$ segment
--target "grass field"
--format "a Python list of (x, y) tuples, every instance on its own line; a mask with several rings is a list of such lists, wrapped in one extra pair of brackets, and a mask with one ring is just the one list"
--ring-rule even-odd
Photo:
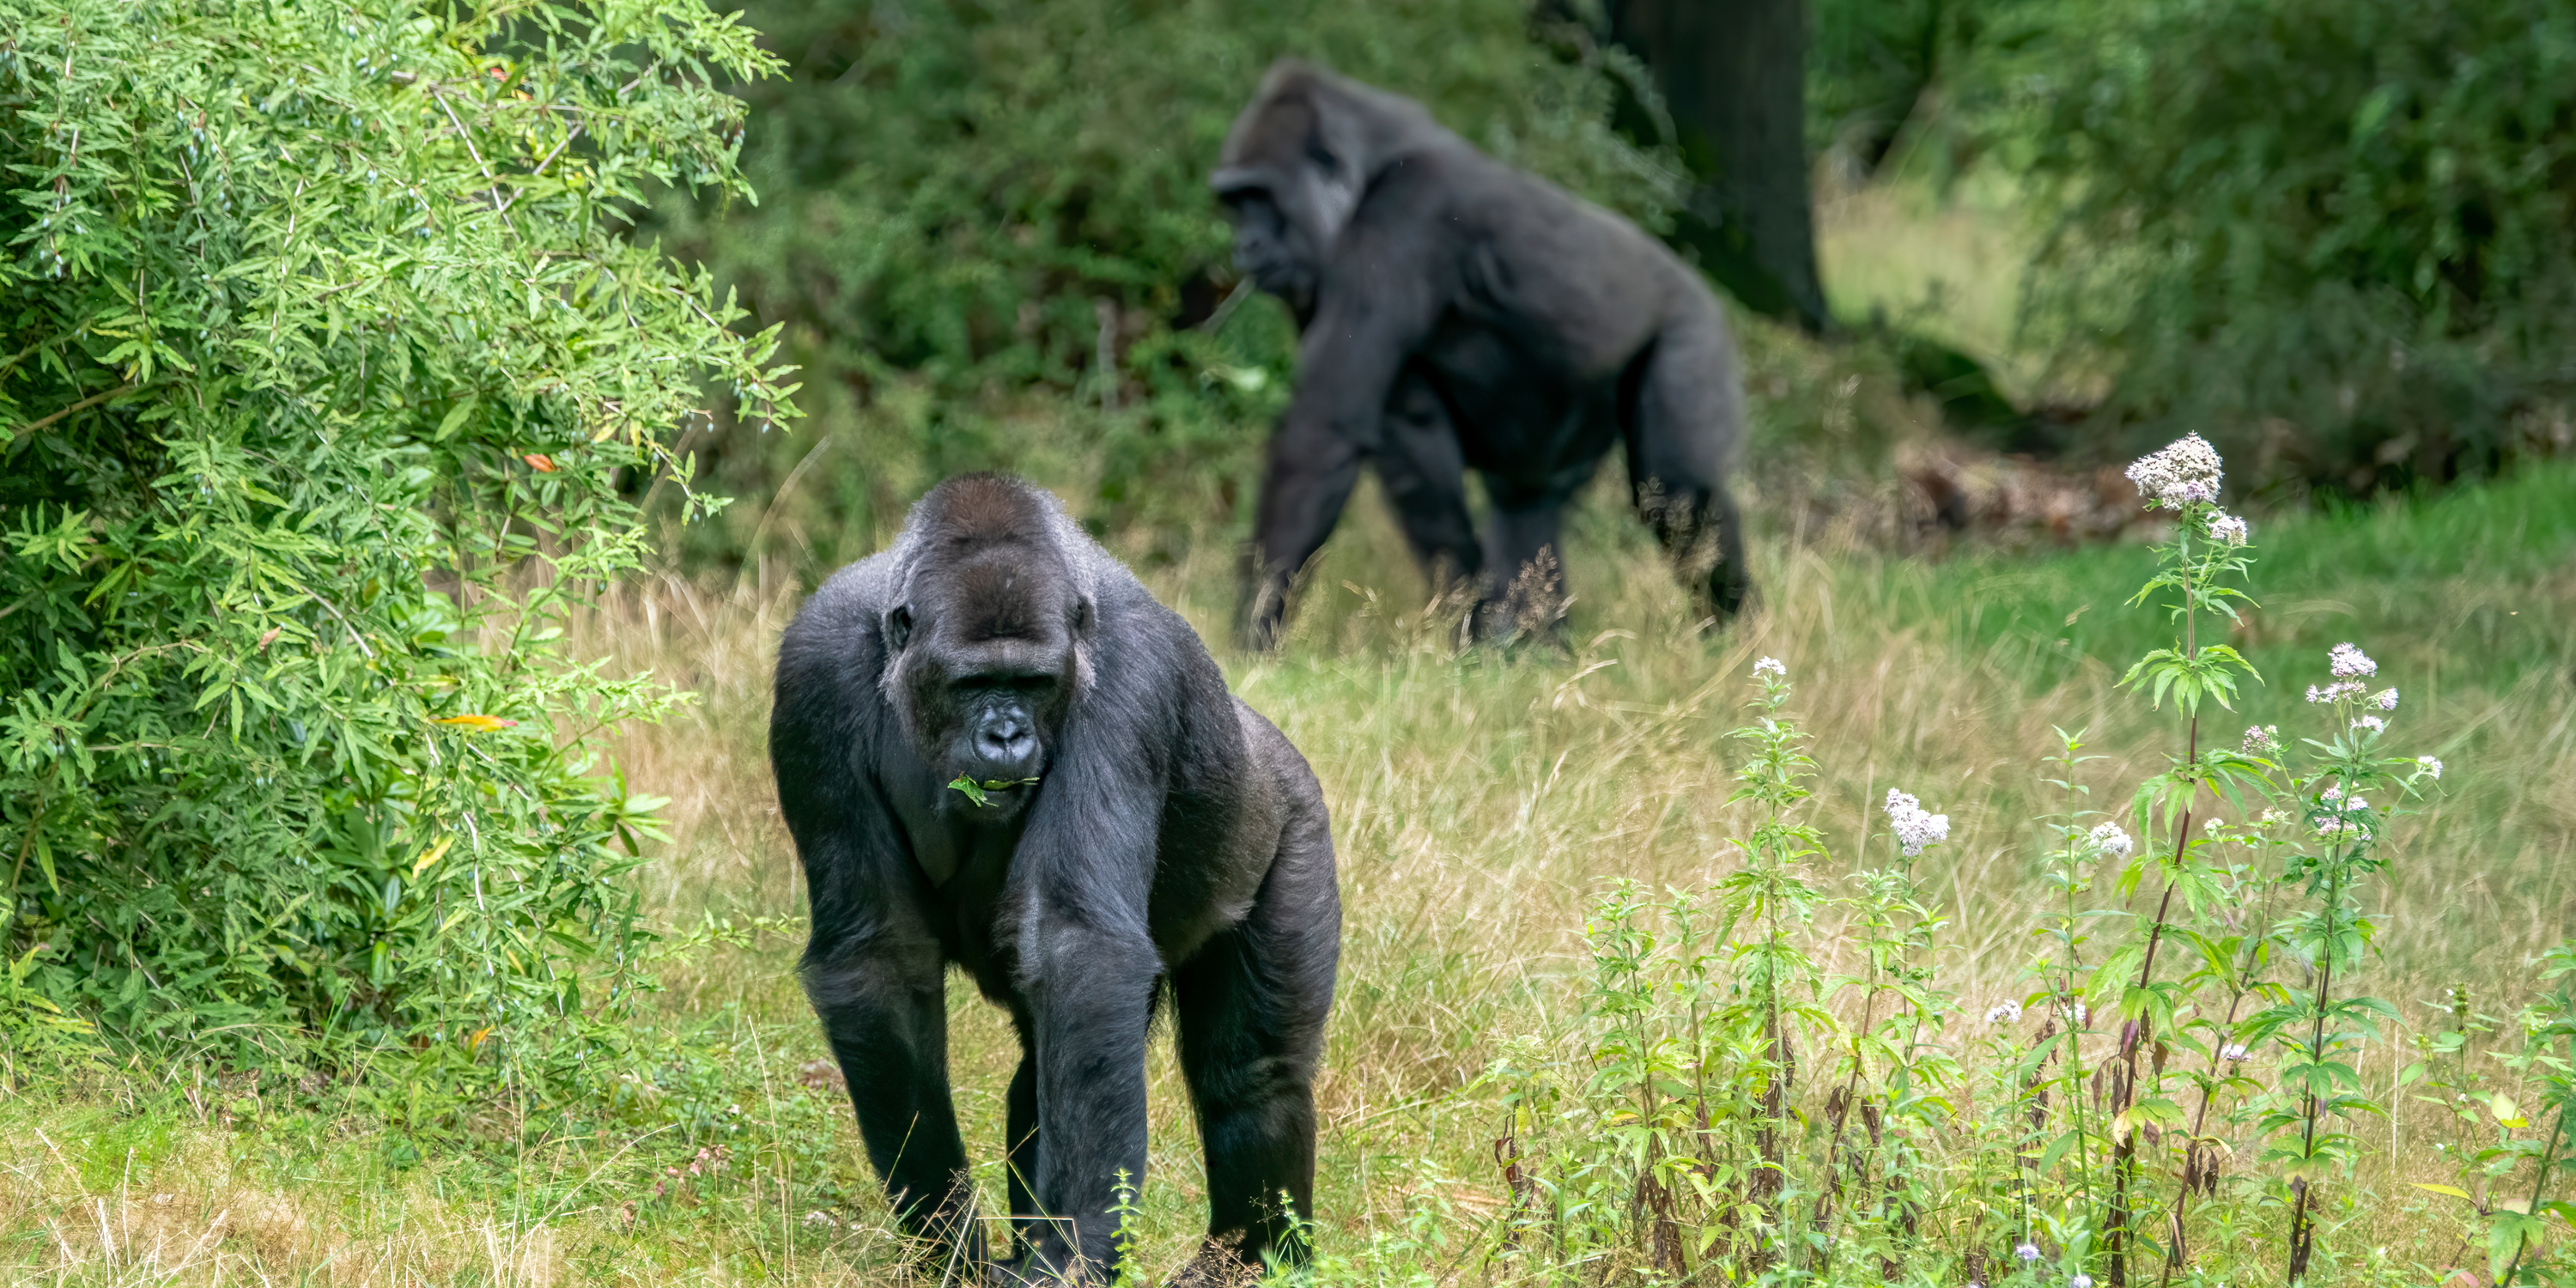
[[(2121, 799), (2181, 745), (2176, 721), (2114, 690), (2128, 660), (2165, 640), (2155, 612), (2123, 604), (2152, 563), (2145, 546), (1900, 560), (1823, 537), (1770, 533), (1758, 546), (1762, 613), (1724, 635), (1704, 632), (1633, 524), (1601, 504), (1569, 533), (1570, 655), (1456, 650), (1452, 618), (1428, 610), (1391, 527), (1364, 501), (1316, 569), (1283, 657), (1220, 655), (1239, 693), (1278, 723), (1314, 763), (1332, 807), (1347, 912), (1341, 987), (1323, 1079), (1319, 1244), (1351, 1277), (1444, 1283), (1510, 1280), (1528, 1267), (1477, 1252), (1507, 1200), (1491, 1148), (1507, 1117), (1481, 1074), (1503, 1055), (1563, 1046), (1580, 1025), (1586, 914), (1613, 879), (1697, 888), (1728, 872), (1746, 811), (1727, 805), (1751, 661), (1782, 658), (1819, 764), (1811, 817), (1829, 843), (1807, 870), (1836, 893), (1888, 851), (1874, 803), (1898, 786), (1952, 819), (1951, 840), (1920, 869), (1930, 901), (1952, 921), (1938, 969), (1967, 1013), (2020, 993), (2045, 893), (2031, 816), (2059, 807), (2036, 785), (2056, 727), (2085, 731), (2096, 800)], [(380, 1105), (337, 1093), (246, 1095), (197, 1071), (136, 1066), (0, 1100), (0, 1266), (21, 1283), (886, 1283), (896, 1246), (790, 969), (802, 897), (768, 786), (763, 744), (769, 658), (799, 587), (774, 569), (728, 586), (677, 579), (630, 589), (586, 628), (591, 650), (702, 694), (684, 718), (620, 734), (614, 754), (642, 789), (672, 797), (673, 840), (644, 870), (645, 899), (678, 939), (659, 1002), (670, 1058), (631, 1090), (650, 1114), (569, 1114), (558, 1131), (411, 1138)], [(2379, 1095), (2445, 1018), (2445, 989), (2466, 985), (2485, 1014), (2509, 1018), (2533, 986), (2533, 958), (2576, 922), (2576, 469), (2557, 464), (2478, 489), (2333, 513), (2257, 518), (2256, 608), (2231, 637), (2266, 678), (2218, 733), (2275, 721), (2295, 735), (2331, 644), (2360, 641), (2404, 695), (2392, 744), (2445, 759), (2444, 791), (2391, 831), (2389, 871), (2361, 895), (2386, 920), (2361, 988), (2397, 1003), (2401, 1018), (2362, 1051), (2363, 1080)], [(2454, 1181), (2455, 1116), (2403, 1098), (2354, 1175), (2327, 1188), (2336, 1281), (2399, 1283), (2459, 1256), (2468, 1208), (2406, 1184)], [(1145, 1268), (1168, 1273), (1191, 1251), (1198, 1218), (1196, 1143), (1165, 1044), (1153, 1056), (1153, 1174), (1142, 1200)], [(992, 1194), (1009, 1041), (1000, 1016), (952, 987), (953, 1065), (970, 1142)], [(1149, 583), (1215, 640), (1233, 599), (1227, 561), (1212, 552), (1152, 571)], [(2242, 1269), (2271, 1264), (2277, 1219), (2201, 1253)], [(1813, 943), (1829, 959), (1844, 941), (1827, 907)], [(2501, 1090), (2528, 1076), (2488, 1062), (2475, 1071)]]

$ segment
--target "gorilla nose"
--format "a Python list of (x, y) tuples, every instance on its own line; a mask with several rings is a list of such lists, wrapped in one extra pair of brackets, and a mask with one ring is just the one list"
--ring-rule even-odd
[(989, 762), (998, 768), (1016, 768), (1025, 764), (1035, 752), (1035, 739), (1029, 721), (1018, 716), (1006, 714), (988, 719), (978, 731), (976, 742), (978, 752)]

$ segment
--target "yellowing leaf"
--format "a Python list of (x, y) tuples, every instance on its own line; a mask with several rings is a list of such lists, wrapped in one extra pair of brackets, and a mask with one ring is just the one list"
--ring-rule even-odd
[(2510, 1124), (2519, 1120), (2521, 1116), (2515, 1103), (2509, 1096), (2499, 1092), (2490, 1097), (2489, 1105), (2490, 1111), (2500, 1124)]
[(2442, 1195), (2454, 1197), (2474, 1202), (2473, 1197), (2464, 1190), (2448, 1185), (2418, 1182), (2413, 1184), (2415, 1188)]
[(410, 876), (415, 880), (430, 866), (443, 856), (453, 844), (453, 835), (442, 838), (417, 861), (411, 870)]
[(436, 719), (436, 723), (459, 727), (469, 734), (489, 732), (514, 727), (518, 722), (509, 719), (483, 714), (468, 714)]

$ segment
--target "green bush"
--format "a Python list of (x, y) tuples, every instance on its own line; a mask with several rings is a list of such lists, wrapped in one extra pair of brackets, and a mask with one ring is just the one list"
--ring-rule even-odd
[(2054, 303), (2103, 345), (2118, 380), (2109, 412), (2133, 448), (2194, 428), (2272, 481), (2356, 490), (2487, 470), (2532, 445), (2565, 447), (2576, 298), (2576, 130), (2576, 13), (2540, 0), (2428, 5), (2389, 0), (2148, 0), (2093, 21), (2060, 24), (2060, 41), (2030, 66), (2029, 163), (2063, 216), (2050, 250)]
[(11, 965), (0, 1023), (14, 1043), (90, 1024), (121, 1045), (328, 1060), (390, 1049), (541, 1078), (641, 984), (626, 869), (653, 810), (584, 748), (601, 724), (660, 711), (674, 694), (561, 658), (553, 643), (566, 610), (642, 554), (638, 485), (689, 474), (668, 444), (710, 376), (763, 418), (781, 393), (762, 366), (768, 341), (732, 335), (707, 283), (615, 231), (646, 181), (737, 191), (738, 104), (712, 87), (768, 67), (747, 31), (681, 0), (486, 11), (384, 0), (313, 4), (0, 0), (0, 244), (0, 835), (12, 883), (0, 920)]
[[(708, 530), (696, 553), (731, 555), (758, 536), (839, 538), (828, 559), (854, 555), (930, 481), (960, 469), (1003, 466), (1092, 487), (1097, 521), (1227, 529), (1248, 514), (1259, 445), (1284, 402), (1293, 366), (1293, 328), (1265, 296), (1230, 314), (1222, 327), (1197, 326), (1232, 286), (1229, 232), (1205, 185), (1224, 135), (1272, 58), (1295, 53), (1418, 98), (1477, 145), (1654, 226), (1676, 194), (1677, 174), (1607, 129), (1608, 83), (1588, 67), (1561, 62), (1528, 38), (1526, 0), (1293, 0), (1018, 0), (795, 4), (764, 0), (748, 9), (792, 73), (741, 89), (752, 108), (743, 166), (763, 196), (758, 207), (669, 200), (659, 210), (674, 241), (736, 286), (762, 324), (782, 324), (790, 354), (809, 374), (806, 403), (819, 432), (795, 443), (729, 428), (717, 439), (714, 476), (726, 490), (757, 499), (810, 452), (796, 495), (776, 511), (745, 505), (729, 530)], [(1106, 330), (1116, 385), (1098, 363)]]

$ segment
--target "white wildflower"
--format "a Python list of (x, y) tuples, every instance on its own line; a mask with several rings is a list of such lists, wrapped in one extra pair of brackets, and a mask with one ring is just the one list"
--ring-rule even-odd
[(1985, 1016), (1987, 1023), (1994, 1025), (2009, 1025), (2019, 1021), (2024, 1010), (2018, 1001), (2006, 1000), (1989, 1009)]
[(2243, 518), (2222, 513), (2213, 514), (2209, 529), (2210, 538), (2235, 546), (2245, 545), (2249, 538), (2249, 526)]
[(2281, 750), (2278, 725), (2250, 727), (2245, 731), (2241, 746), (2243, 752), (2248, 755), (2265, 755)]
[(2420, 772), (2438, 780), (2443, 772), (2443, 762), (2432, 756), (2427, 755), (2416, 757)]
[(2259, 822), (2266, 825), (2275, 825), (2289, 821), (2289, 815), (2278, 809), (2266, 809), (2259, 818)]
[(2232, 1063), (2242, 1063), (2250, 1058), (2250, 1052), (2246, 1046), (2240, 1043), (2229, 1043), (2224, 1046), (2220, 1054), (2222, 1060)]
[(2392, 687), (2374, 696), (2371, 701), (2380, 711), (2393, 711), (2397, 707), (2399, 700), (2399, 691)]
[(2193, 433), (2132, 464), (2125, 475), (2138, 489), (2141, 497), (2156, 505), (2177, 509), (2191, 503), (2215, 501), (2222, 477), (2222, 458), (2204, 439)]
[(1751, 673), (1757, 677), (1768, 674), (1786, 679), (1786, 666), (1776, 658), (1765, 657), (1758, 660)]
[(2068, 1288), (2093, 1288), (2093, 1279), (2088, 1275), (2079, 1273), (2072, 1276), (2068, 1282)]
[(1917, 797), (1891, 788), (1884, 804), (1893, 831), (1905, 857), (1915, 857), (1930, 845), (1947, 839), (1949, 827), (1948, 816), (1932, 814), (1922, 809)]
[(2330, 683), (2322, 689), (2312, 685), (2307, 689), (2306, 700), (2310, 703), (2332, 703), (2360, 697), (2367, 687), (2355, 679)]
[(2087, 842), (2095, 852), (2113, 858), (2124, 858), (2134, 850), (2133, 839), (2114, 822), (2104, 822), (2093, 828), (2087, 836)]
[(2080, 1027), (2089, 1020), (2089, 1011), (2085, 1004), (2079, 1001), (2067, 1003), (2062, 1010), (2068, 1017), (2073, 1025)]
[(2386, 727), (2385, 721), (2379, 716), (2366, 714), (2351, 722), (2350, 729), (2366, 729), (2373, 733), (2383, 732)]
[(2331, 674), (2340, 679), (2364, 678), (2376, 675), (2376, 663), (2364, 654), (2354, 643), (2346, 642), (2332, 647), (2329, 656)]

